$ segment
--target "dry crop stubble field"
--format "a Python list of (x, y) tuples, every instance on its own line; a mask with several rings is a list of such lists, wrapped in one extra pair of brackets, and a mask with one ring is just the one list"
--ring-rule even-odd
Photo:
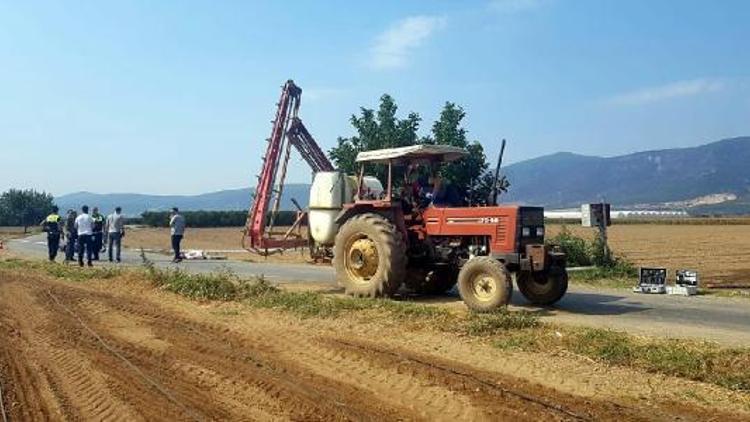
[[(667, 267), (672, 274), (676, 269), (694, 269), (699, 271), (702, 283), (723, 283), (728, 284), (745, 283), (750, 284), (750, 225), (732, 225), (710, 224), (691, 225), (683, 224), (615, 224), (608, 229), (609, 244), (616, 254), (639, 266)], [(595, 229), (585, 228), (578, 225), (565, 225), (573, 234), (592, 239), (596, 233)], [(553, 236), (560, 232), (562, 225), (553, 224), (548, 226), (548, 236)]]
[[(267, 258), (261, 257), (242, 250), (241, 241), (244, 227), (222, 227), (220, 228), (187, 228), (181, 247), (183, 251), (191, 250), (222, 251), (220, 255), (226, 256), (230, 259), (258, 261), (281, 262), (293, 262), (302, 263), (310, 260), (306, 249), (286, 251), (283, 255), (273, 255)], [(169, 228), (136, 227), (128, 229), (122, 245), (127, 248), (137, 249), (141, 248), (169, 253), (171, 249)], [(285, 231), (288, 227), (278, 227), (274, 231)]]

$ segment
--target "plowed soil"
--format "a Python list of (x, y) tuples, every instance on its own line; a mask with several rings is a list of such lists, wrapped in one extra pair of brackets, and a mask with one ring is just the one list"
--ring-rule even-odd
[[(672, 402), (657, 394), (647, 399), (637, 399), (628, 392), (654, 380), (651, 375), (640, 378), (613, 370), (610, 376), (578, 374), (569, 361), (567, 369), (536, 364), (534, 355), (516, 365), (502, 359), (501, 352), (431, 334), (385, 334), (395, 326), (356, 325), (356, 321), (300, 320), (270, 311), (255, 311), (238, 304), (199, 304), (125, 280), (75, 283), (0, 270), (0, 384), (3, 390), (3, 403), (10, 420), (455, 420), (742, 420), (740, 413)], [(662, 377), (659, 382), (670, 392), (686, 387), (707, 395), (713, 389), (700, 385), (684, 384)], [(623, 391), (619, 398), (612, 392)]]

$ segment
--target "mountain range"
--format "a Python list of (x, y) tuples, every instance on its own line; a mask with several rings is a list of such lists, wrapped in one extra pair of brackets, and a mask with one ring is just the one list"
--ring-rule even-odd
[[(648, 151), (613, 157), (599, 157), (579, 155), (565, 152), (541, 157), (517, 163), (506, 168), (505, 173), (512, 184), (506, 200), (546, 206), (554, 208), (577, 206), (581, 203), (604, 200), (620, 207), (649, 206), (686, 201), (718, 195), (742, 202), (750, 195), (750, 137), (738, 137), (724, 140), (696, 147)], [(702, 206), (700, 199), (692, 206)]]
[[(557, 208), (578, 207), (581, 203), (603, 201), (609, 202), (620, 208), (687, 208), (697, 213), (750, 213), (750, 137), (737, 137), (696, 147), (656, 150), (611, 157), (588, 156), (565, 152), (540, 157), (509, 165), (503, 171), (511, 183), (510, 191), (502, 197), (503, 202), (513, 202)], [(127, 215), (136, 215), (146, 210), (165, 210), (175, 206), (185, 210), (246, 210), (250, 204), (253, 190), (247, 188), (221, 191), (191, 196), (167, 195), (74, 193), (56, 198), (57, 203), (62, 209), (77, 208), (82, 204), (97, 205), (105, 211), (121, 205)], [(289, 184), (285, 186), (281, 209), (294, 209), (291, 198), (306, 206), (309, 193), (309, 184)]]

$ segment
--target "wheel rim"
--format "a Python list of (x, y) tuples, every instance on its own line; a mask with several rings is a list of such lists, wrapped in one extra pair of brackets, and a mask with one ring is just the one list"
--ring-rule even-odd
[(495, 278), (486, 274), (479, 274), (472, 279), (471, 288), (472, 292), (476, 299), (482, 302), (487, 302), (492, 300), (498, 290), (498, 284)]
[(360, 238), (356, 238), (352, 241), (347, 249), (346, 258), (346, 270), (349, 276), (349, 279), (362, 284), (367, 283), (377, 272), (379, 260), (379, 256), (375, 242), (362, 234)]

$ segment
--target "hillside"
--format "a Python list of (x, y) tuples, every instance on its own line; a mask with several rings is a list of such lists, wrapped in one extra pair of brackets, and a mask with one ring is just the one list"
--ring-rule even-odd
[(556, 207), (576, 206), (583, 202), (605, 200), (619, 206), (656, 205), (668, 202), (683, 201), (714, 194), (729, 193), (740, 197), (739, 203), (750, 193), (750, 137), (728, 139), (697, 147), (649, 151), (608, 158), (585, 156), (568, 153), (559, 153), (521, 162), (508, 166), (505, 171), (512, 184), (510, 191), (505, 200)]
[[(121, 206), (126, 215), (137, 215), (146, 210), (167, 210), (175, 206), (182, 210), (245, 210), (249, 207), (254, 189), (232, 189), (197, 195), (153, 195), (124, 193), (102, 194), (81, 192), (60, 196), (55, 201), (61, 209), (78, 208), (82, 205), (97, 206), (107, 212), (117, 206)], [(305, 207), (309, 194), (309, 184), (290, 184), (286, 185), (281, 205), (281, 209), (295, 209), (290, 198), (295, 198)]]
[[(696, 213), (750, 213), (750, 136), (724, 140), (696, 147), (648, 151), (613, 157), (595, 157), (563, 152), (524, 161), (507, 166), (504, 170), (511, 182), (510, 192), (503, 197), (502, 201), (545, 206), (552, 208), (576, 207), (585, 202), (604, 200), (621, 207), (647, 207), (690, 208)], [(166, 210), (173, 206), (186, 210), (244, 210), (250, 205), (252, 189), (233, 189), (192, 196), (168, 196), (133, 194), (96, 194), (84, 192), (61, 196), (56, 200), (62, 209), (77, 208), (82, 204), (97, 205), (105, 211), (119, 204), (127, 214), (134, 215), (146, 210)], [(306, 206), (309, 194), (309, 184), (291, 184), (286, 186), (281, 209), (294, 209), (289, 198), (295, 198), (302, 206)], [(711, 196), (738, 199), (712, 204), (701, 204), (697, 198)]]

